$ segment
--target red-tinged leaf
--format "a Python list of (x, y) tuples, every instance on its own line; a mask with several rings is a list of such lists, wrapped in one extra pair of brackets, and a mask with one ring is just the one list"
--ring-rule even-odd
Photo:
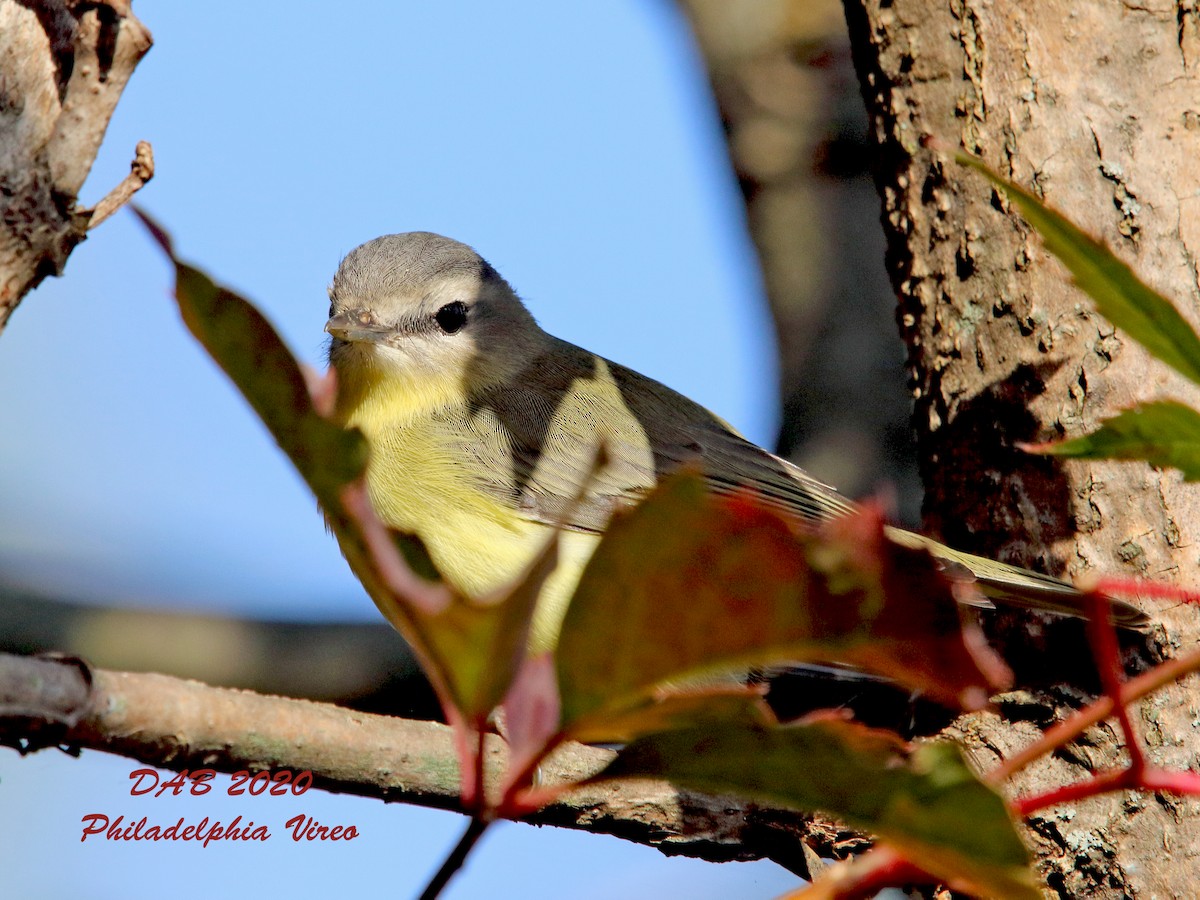
[[(372, 579), (388, 597), (400, 601), (400, 607), (394, 611), (401, 621), (407, 623), (414, 608), (431, 617), (443, 613), (457, 601), (452, 588), (441, 582), (423, 544), (414, 536), (401, 534), (389, 528), (378, 518), (370, 504), (364, 481), (358, 481), (344, 487), (339, 493), (338, 515), (326, 514), (340, 540), (344, 534), (343, 548), (353, 551), (346, 556), (355, 570), (370, 565)], [(417, 570), (426, 568), (434, 574), (431, 578), (419, 575)], [(347, 548), (344, 541), (351, 541), (354, 546)], [(392, 616), (385, 610), (385, 615), (391, 622)]]
[(668, 480), (635, 510), (616, 516), (586, 568), (564, 620), (557, 657), (565, 727), (598, 728), (603, 719), (643, 705), (665, 683), (685, 683), (701, 674), (802, 660), (845, 661), (882, 673), (949, 703), (981, 703), (990, 688), (991, 658), (981, 667), (981, 651), (965, 640), (958, 607), (936, 564), (926, 552), (897, 546), (885, 539), (881, 521), (870, 515), (838, 521), (829, 537), (797, 536), (785, 520), (745, 498), (711, 498), (698, 476), (686, 474)]
[(850, 723), (824, 719), (782, 727), (709, 726), (655, 734), (640, 738), (619, 751), (615, 760), (589, 781), (634, 777), (662, 778), (686, 789), (712, 794), (730, 794), (766, 804), (825, 813), (874, 834), (898, 848), (910, 860), (940, 878), (986, 896), (1038, 898), (1025, 847), (1001, 797), (976, 778), (956, 745), (945, 742), (923, 745), (909, 756), (903, 743), (889, 732), (875, 731)]
[(1101, 243), (1083, 232), (1064, 216), (1046, 206), (1032, 194), (992, 172), (979, 159), (959, 151), (955, 156), (959, 163), (974, 168), (1007, 193), (1026, 219), (1042, 236), (1047, 248), (1064, 263), (1078, 284), (1095, 302), (1099, 312), (1145, 347), (1152, 354), (1194, 382), (1200, 383), (1200, 338), (1171, 302), (1143, 282)]
[(186, 325), (238, 387), (315, 494), (350, 565), (384, 615), (413, 645), (447, 708), (458, 711), (453, 718), (474, 726), (499, 704), (525, 654), (532, 609), (543, 582), (555, 563), (555, 546), (548, 546), (515, 585), (488, 598), (468, 599), (442, 583), (419, 539), (386, 528), (371, 511), (362, 482), (369, 447), (359, 431), (343, 428), (327, 416), (333, 408), (334, 379), (306, 373), (265, 317), (249, 302), (176, 257), (167, 232), (139, 210), (138, 215), (172, 262), (176, 273), (175, 296)]
[[(143, 211), (133, 209), (165, 253), (176, 271), (175, 297), (187, 327), (239, 389), (316, 495), (355, 572), (375, 599), (388, 594), (383, 576), (372, 566), (372, 555), (354, 517), (344, 508), (343, 498), (355, 495), (349, 486), (364, 474), (368, 450), (366, 440), (357, 429), (345, 429), (316, 410), (311, 389), (316, 380), (306, 374), (269, 322), (251, 303), (176, 257), (169, 235)], [(399, 543), (405, 557), (419, 561), (423, 550), (412, 541)], [(408, 616), (388, 618), (404, 631)], [(331, 388), (326, 383), (317, 390), (320, 395)], [(328, 397), (319, 402), (331, 408)]]
[(553, 539), (538, 555), (514, 584), (480, 600), (461, 598), (440, 616), (423, 618), (429, 640), (440, 664), (450, 672), (459, 709), (483, 719), (502, 702), (526, 657), (533, 613), (541, 589), (557, 563), (557, 539)]
[[(526, 654), (534, 607), (546, 578), (553, 572), (557, 559), (557, 539), (551, 540), (512, 585), (479, 599), (465, 596), (444, 583), (428, 583), (412, 571), (420, 566), (424, 547), (412, 537), (386, 528), (373, 512), (360, 486), (343, 491), (344, 506), (354, 527), (342, 542), (348, 560), (386, 617), (410, 640), (444, 700), (454, 706), (466, 721), (479, 726), (502, 701)], [(356, 563), (364, 549), (367, 563), (364, 573)], [(416, 555), (416, 567), (403, 556)]]
[(337, 384), (338, 384), (336, 370), (331, 368), (322, 374), (308, 366), (302, 364), (301, 369), (314, 409), (323, 417), (332, 418), (336, 410)]
[(1200, 592), (1178, 585), (1157, 581), (1120, 576), (1109, 575), (1096, 577), (1091, 588), (1111, 598), (1121, 597), (1125, 596), (1168, 601), (1175, 603), (1200, 604)]
[[(421, 651), (423, 644), (408, 609), (408, 602), (446, 604), (448, 599), (407, 598), (407, 602), (398, 601), (394, 587), (396, 572), (379, 572), (369, 539), (379, 540), (382, 530), (364, 536), (361, 519), (344, 504), (356, 496), (366, 505), (361, 484), (354, 485), (365, 471), (368, 448), (364, 437), (355, 429), (345, 429), (319, 412), (313, 400), (313, 386), (322, 405), (331, 409), (330, 399), (321, 396), (333, 387), (327, 382), (320, 385), (301, 367), (272, 326), (251, 303), (177, 258), (168, 233), (143, 212), (133, 209), (172, 263), (176, 274), (175, 297), (187, 327), (239, 389), (317, 497), (349, 563), (385, 616)], [(425, 560), (424, 575), (433, 569), (418, 541), (395, 536), (394, 543), (404, 558), (420, 566)]]
[(510, 750), (508, 769), (502, 790), (506, 796), (513, 790), (530, 786), (536, 769), (535, 765), (558, 734), (560, 719), (560, 704), (552, 654), (544, 653), (525, 657), (519, 668), (503, 704), (504, 720), (504, 735)]
[(337, 503), (336, 493), (346, 483), (360, 476), (366, 467), (367, 443), (357, 430), (347, 430), (316, 412), (302, 368), (267, 319), (250, 302), (212, 281), (207, 275), (175, 258), (167, 233), (144, 213), (134, 209), (167, 254), (176, 271), (176, 298), (185, 324), (240, 391), (323, 503)]
[(1067, 441), (1027, 446), (1031, 452), (1062, 457), (1084, 459), (1140, 459), (1158, 467), (1179, 469), (1187, 481), (1200, 481), (1200, 413), (1177, 401), (1157, 401), (1132, 408), (1104, 421), (1096, 431)]

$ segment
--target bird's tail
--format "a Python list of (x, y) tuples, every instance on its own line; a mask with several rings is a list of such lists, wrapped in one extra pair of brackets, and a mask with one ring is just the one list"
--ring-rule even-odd
[[(1010, 565), (954, 550), (929, 538), (889, 526), (886, 533), (893, 541), (907, 547), (926, 550), (943, 564), (946, 575), (953, 581), (972, 581), (979, 590), (980, 599), (975, 605), (988, 608), (998, 604), (1078, 617), (1086, 617), (1088, 613), (1083, 594), (1072, 585), (1059, 579)], [(1151, 619), (1134, 605), (1111, 598), (1111, 619), (1117, 626), (1144, 631), (1150, 624)]]

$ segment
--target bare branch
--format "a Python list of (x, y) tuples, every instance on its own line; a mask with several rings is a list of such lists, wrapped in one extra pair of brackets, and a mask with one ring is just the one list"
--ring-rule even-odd
[[(47, 747), (102, 750), (168, 769), (213, 768), (222, 771), (283, 768), (312, 771), (315, 785), (327, 790), (462, 812), (452, 733), (446, 725), (355, 712), (331, 705), (219, 688), (160, 675), (91, 670), (75, 661), (28, 658), (0, 653), (0, 743), (30, 752)], [(806, 855), (841, 858), (867, 847), (867, 842), (841, 826), (805, 814), (764, 808), (734, 797), (712, 797), (680, 791), (663, 781), (643, 780), (597, 786), (570, 792), (530, 817), (529, 821), (610, 834), (660, 849), (663, 853), (719, 861), (769, 858), (806, 877)], [(541, 767), (544, 784), (576, 781), (598, 770), (613, 756), (609, 750), (568, 743)], [(497, 784), (508, 755), (502, 739), (490, 734), (484, 746), (488, 783)]]

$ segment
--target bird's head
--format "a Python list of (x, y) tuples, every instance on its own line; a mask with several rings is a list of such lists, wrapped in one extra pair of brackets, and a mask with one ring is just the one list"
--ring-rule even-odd
[(340, 264), (329, 290), (331, 304), (325, 330), (333, 336), (328, 357), (344, 388), (362, 391), (371, 382), (409, 393), (414, 402), (437, 403), (472, 395), (515, 376), (540, 349), (545, 336), (510, 285), (481, 257), (465, 244), (429, 232), (415, 232), (379, 237), (352, 250)]

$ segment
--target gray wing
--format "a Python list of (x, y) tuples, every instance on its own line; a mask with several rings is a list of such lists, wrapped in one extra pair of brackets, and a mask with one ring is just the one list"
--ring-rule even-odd
[[(762, 504), (811, 524), (852, 511), (855, 505), (799, 468), (751, 443), (703, 407), (653, 380), (561, 341), (554, 352), (537, 360), (516, 386), (508, 385), (474, 397), (467, 413), (447, 427), (458, 450), (478, 458), (479, 488), (534, 521), (584, 532), (602, 532), (614, 509), (636, 503), (663, 478), (685, 466), (698, 465), (711, 490), (720, 496), (750, 490)], [(923, 547), (940, 560), (949, 579), (974, 581), (988, 600), (1070, 615), (1086, 614), (1079, 591), (1059, 579), (957, 551), (925, 537), (889, 527), (889, 535), (901, 544)], [(1149, 619), (1129, 603), (1113, 601), (1113, 620), (1126, 627), (1144, 628)], [(588, 478), (601, 445), (607, 462)]]
[[(713, 492), (724, 495), (750, 490), (765, 504), (802, 520), (815, 521), (852, 510), (853, 505), (832, 488), (741, 437), (727, 424), (691, 400), (653, 380), (561, 341), (554, 351), (539, 358), (515, 385), (509, 384), (473, 398), (466, 422), (455, 423), (463, 444), (455, 449), (470, 452), (481, 461), (481, 489), (536, 521), (582, 531), (601, 532), (615, 508), (636, 503), (661, 479), (687, 465), (698, 465)], [(588, 480), (588, 473), (601, 445), (607, 462)], [(578, 496), (584, 483), (589, 485), (583, 497)]]

